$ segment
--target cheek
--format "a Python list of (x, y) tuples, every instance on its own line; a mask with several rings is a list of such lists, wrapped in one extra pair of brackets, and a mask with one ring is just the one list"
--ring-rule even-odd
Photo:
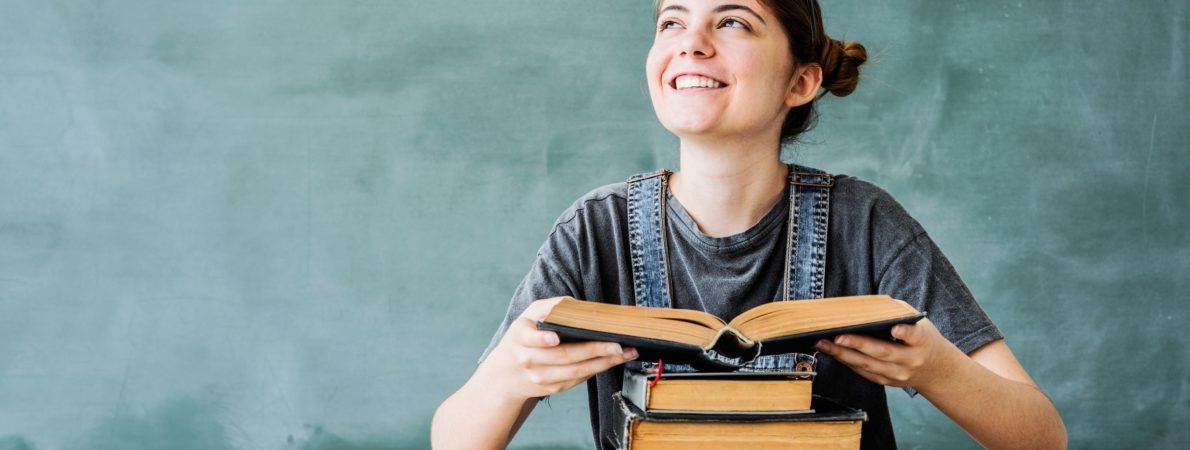
[(748, 89), (748, 96), (757, 99), (764, 99), (779, 104), (784, 103), (784, 96), (789, 80), (789, 71), (785, 61), (781, 59), (782, 55), (765, 52), (760, 52), (742, 60), (736, 65), (744, 73), (748, 74), (748, 79), (752, 89)]
[(651, 86), (660, 79), (663, 68), (663, 64), (660, 57), (660, 53), (654, 48), (648, 55), (646, 61), (646, 75)]
[(655, 47), (650, 52), (646, 60), (646, 80), (650, 94), (653, 98), (660, 93), (662, 78), (665, 66), (665, 61), (660, 52)]

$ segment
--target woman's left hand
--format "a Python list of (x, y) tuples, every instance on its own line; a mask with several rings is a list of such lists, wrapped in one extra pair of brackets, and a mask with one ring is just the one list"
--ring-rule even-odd
[(928, 319), (923, 319), (915, 324), (897, 324), (892, 329), (892, 336), (901, 342), (895, 342), (868, 336), (849, 334), (837, 335), (833, 341), (821, 340), (816, 344), (815, 348), (841, 362), (866, 379), (879, 384), (898, 387), (913, 387), (919, 389), (923, 386), (928, 386), (948, 375), (954, 366), (955, 358), (966, 356), (942, 335)]

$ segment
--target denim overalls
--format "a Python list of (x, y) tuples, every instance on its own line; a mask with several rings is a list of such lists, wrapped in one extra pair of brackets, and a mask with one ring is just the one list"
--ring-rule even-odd
[[(784, 299), (823, 299), (830, 191), (834, 181), (832, 176), (817, 169), (789, 164), (790, 208), (787, 232), (785, 273), (783, 279)], [(667, 265), (666, 206), (667, 183), (671, 172), (663, 169), (656, 172), (637, 175), (628, 179), (628, 229), (636, 306), (671, 307), (669, 274)], [(815, 371), (815, 356), (796, 353), (762, 356), (741, 367), (741, 371), (763, 372), (778, 371)], [(692, 365), (664, 364), (663, 372), (691, 372), (698, 371)], [(634, 362), (628, 366), (635, 370), (656, 369), (657, 362)]]

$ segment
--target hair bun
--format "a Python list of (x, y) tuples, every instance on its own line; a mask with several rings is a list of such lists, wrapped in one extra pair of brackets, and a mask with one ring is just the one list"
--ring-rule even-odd
[(826, 47), (823, 52), (821, 64), (823, 72), (822, 88), (834, 95), (840, 97), (844, 97), (854, 92), (859, 80), (859, 72), (858, 67), (866, 61), (867, 57), (865, 46), (853, 40), (845, 43), (838, 40), (827, 38)]

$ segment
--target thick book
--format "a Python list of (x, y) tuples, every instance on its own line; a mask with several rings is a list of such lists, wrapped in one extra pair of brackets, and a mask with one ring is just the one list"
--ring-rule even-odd
[(621, 448), (631, 450), (686, 449), (776, 449), (799, 448), (834, 449), (860, 449), (862, 424), (868, 417), (863, 411), (841, 405), (825, 397), (814, 396), (812, 400), (813, 412), (730, 414), (713, 415), (648, 411), (640, 409), (617, 393), (615, 398), (623, 412), (622, 437)]
[(657, 413), (673, 413), (684, 412), (692, 414), (760, 412), (764, 413), (805, 411), (810, 412), (813, 372), (723, 372), (663, 373), (659, 376), (625, 368), (622, 389), (622, 396), (641, 410)]
[(706, 312), (685, 309), (644, 307), (609, 304), (565, 298), (554, 306), (547, 316), (536, 324), (538, 329), (556, 331), (563, 342), (594, 340), (617, 342), (638, 349), (642, 361), (662, 359), (666, 363), (692, 363), (700, 367), (739, 368), (759, 356), (794, 352), (813, 353), (813, 344), (819, 339), (845, 333), (867, 334), (891, 339), (890, 330), (895, 324), (917, 322), (927, 314), (885, 295), (865, 295), (806, 300), (772, 302), (750, 309), (728, 322)]

